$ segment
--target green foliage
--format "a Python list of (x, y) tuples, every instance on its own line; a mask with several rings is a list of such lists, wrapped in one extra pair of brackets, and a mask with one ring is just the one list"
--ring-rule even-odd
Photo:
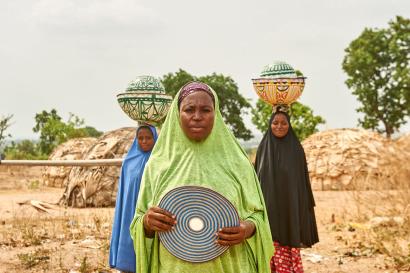
[(373, 29), (367, 28), (354, 40), (350, 43), (349, 47), (345, 49), (346, 55), (344, 58), (342, 66), (348, 77), (346, 83), (361, 104), (357, 111), (364, 114), (364, 118), (358, 120), (360, 126), (367, 129), (375, 130), (381, 133), (385, 133), (388, 138), (409, 120), (410, 108), (410, 20), (397, 16), (395, 20), (389, 22), (389, 27), (385, 29)]
[(300, 141), (304, 140), (306, 138), (312, 134), (318, 131), (317, 126), (320, 124), (325, 124), (325, 119), (320, 116), (316, 116), (313, 114), (313, 110), (309, 107), (298, 102), (294, 102), (291, 107), (291, 123), (294, 130)]
[[(25, 159), (29, 160), (40, 159), (47, 159), (49, 155), (56, 146), (72, 138), (89, 137), (98, 137), (103, 133), (90, 126), (81, 127), (84, 125), (84, 121), (77, 116), (71, 113), (67, 122), (63, 122), (55, 109), (53, 109), (49, 112), (43, 111), (35, 115), (35, 119), (36, 123), (33, 129), (34, 132), (40, 133), (40, 140), (38, 143), (31, 140), (24, 140), (17, 143), (13, 141), (3, 149), (6, 158), (18, 160)], [(0, 119), (0, 149), (4, 138), (11, 135), (5, 135), (5, 130), (10, 126), (10, 122), (12, 115)]]
[[(324, 124), (325, 120), (320, 116), (315, 116), (311, 108), (298, 102), (296, 102), (291, 105), (290, 110), (290, 115), (292, 127), (295, 133), (299, 139), (301, 141), (309, 136), (314, 133), (318, 131), (317, 126), (320, 124)], [(258, 99), (256, 106), (252, 111), (252, 121), (256, 126), (262, 133), (266, 132), (269, 126), (269, 121), (272, 114), (272, 106), (264, 102), (260, 99)]]
[(31, 140), (24, 140), (17, 143), (16, 144), (13, 140), (10, 145), (6, 146), (4, 150), (5, 158), (11, 160), (24, 160), (47, 159), (48, 156), (43, 154), (39, 151), (39, 148), (37, 143)]
[(175, 73), (169, 73), (163, 76), (162, 80), (161, 81), (165, 88), (167, 94), (171, 95), (174, 97), (181, 87), (187, 83), (191, 81), (194, 81), (198, 79), (187, 72), (181, 69)]
[(79, 130), (83, 131), (83, 134), (89, 137), (99, 137), (104, 133), (100, 131), (99, 131), (93, 127), (89, 126), (85, 126), (85, 127), (78, 129)]
[(37, 113), (35, 116), (36, 125), (35, 126), (33, 129), (34, 132), (40, 132), (43, 127), (50, 121), (48, 120), (61, 120), (61, 117), (58, 115), (56, 110), (54, 109), (53, 109), (49, 112), (48, 112), (44, 110), (40, 113)]
[(241, 117), (243, 113), (244, 115), (251, 107), (250, 103), (243, 97), (239, 94), (237, 85), (231, 77), (220, 74), (212, 73), (211, 75), (196, 77), (181, 69), (175, 73), (169, 73), (163, 76), (162, 81), (166, 91), (170, 95), (175, 96), (176, 94), (183, 85), (190, 81), (200, 81), (206, 83), (214, 89), (218, 96), (220, 103), (220, 111), (225, 122), (236, 137), (244, 140), (248, 140), (252, 138), (252, 134), (250, 130), (246, 128)]
[(35, 120), (36, 124), (32, 131), (36, 132), (40, 132), (40, 139), (39, 148), (42, 153), (46, 154), (50, 154), (53, 148), (58, 144), (58, 140), (61, 134), (65, 134), (62, 131), (65, 123), (61, 121), (61, 117), (58, 115), (56, 110), (53, 109), (49, 112), (43, 110), (42, 112), (35, 115)]
[(2, 147), (4, 143), (6, 138), (11, 137), (11, 134), (7, 134), (6, 131), (11, 125), (11, 120), (13, 116), (14, 115), (9, 115), (5, 116), (1, 116), (0, 119), (0, 152), (2, 151)]
[(252, 117), (251, 119), (253, 124), (263, 133), (268, 129), (269, 123), (270, 118), (272, 114), (272, 106), (267, 103), (266, 103), (260, 99), (258, 99), (256, 103), (256, 107), (251, 110)]
[(89, 126), (83, 127), (84, 123), (84, 120), (75, 115), (71, 113), (69, 118), (67, 122), (62, 121), (61, 117), (57, 113), (56, 109), (52, 109), (50, 112), (44, 111), (36, 114), (35, 118), (36, 124), (32, 131), (41, 133), (40, 134), (39, 150), (41, 154), (49, 155), (56, 146), (70, 139), (74, 138), (89, 137), (89, 136), (96, 137), (100, 136), (103, 133), (98, 131), (94, 128)]

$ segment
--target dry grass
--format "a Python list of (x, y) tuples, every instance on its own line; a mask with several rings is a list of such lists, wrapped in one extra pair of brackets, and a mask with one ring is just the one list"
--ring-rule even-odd
[(397, 180), (393, 179), (388, 179), (383, 182), (396, 190), (379, 190), (363, 192), (364, 191), (353, 191), (352, 194), (355, 201), (356, 209), (353, 220), (357, 221), (357, 232), (355, 232), (356, 238), (350, 242), (352, 247), (360, 252), (367, 251), (371, 253), (380, 253), (389, 257), (387, 264), (399, 271), (410, 271), (410, 179)]
[[(28, 206), (18, 207), (16, 202), (31, 199), (53, 202), (61, 196), (62, 191), (51, 188), (44, 188), (41, 184), (37, 190), (34, 182), (31, 188), (30, 183), (36, 179), (26, 180), (19, 191), (14, 189), (0, 192), (0, 264), (0, 272), (65, 272), (116, 272), (108, 268), (108, 257), (113, 208), (59, 209), (50, 214), (42, 214)], [(337, 192), (314, 192), (317, 205), (316, 212), (319, 230), (320, 242), (311, 249), (304, 250), (308, 254), (319, 254), (324, 258), (318, 263), (307, 262), (307, 256), (303, 256), (306, 272), (327, 273), (356, 272), (381, 273), (408, 270), (409, 261), (408, 252), (409, 220), (403, 216), (408, 215), (409, 195), (403, 186), (397, 185), (402, 190), (386, 191), (381, 190), (371, 191)], [(378, 226), (370, 226), (369, 221), (376, 216), (381, 217), (391, 217), (398, 216), (404, 219), (402, 225), (390, 219)]]
[(79, 272), (111, 272), (108, 266), (108, 262), (109, 242), (111, 230), (111, 211), (96, 211), (89, 214), (75, 213), (69, 214), (68, 211), (63, 209), (55, 215), (40, 214), (36, 212), (34, 214), (24, 213), (24, 210), (14, 214), (12, 218), (2, 222), (0, 229), (0, 247), (4, 256), (6, 252), (9, 257), (10, 263), (14, 264), (13, 272), (42, 272), (68, 272), (71, 270)]
[(48, 261), (50, 258), (50, 250), (42, 248), (37, 248), (37, 249), (31, 252), (22, 254), (17, 254), (17, 256), (24, 267), (24, 268), (29, 269), (40, 264), (44, 265), (43, 266), (43, 269), (48, 269)]

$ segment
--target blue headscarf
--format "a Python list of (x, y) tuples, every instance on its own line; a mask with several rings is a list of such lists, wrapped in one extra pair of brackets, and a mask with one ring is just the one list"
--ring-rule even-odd
[(142, 151), (138, 143), (138, 133), (141, 128), (149, 128), (153, 135), (155, 143), (158, 137), (155, 127), (144, 125), (137, 129), (137, 135), (122, 164), (121, 173), (119, 181), (116, 203), (115, 212), (110, 248), (110, 255), (109, 259), (110, 267), (115, 268), (121, 271), (125, 271), (134, 272), (136, 267), (136, 259), (134, 249), (133, 242), (130, 236), (129, 228), (134, 216), (141, 180), (145, 165), (151, 155), (151, 151), (147, 152)]

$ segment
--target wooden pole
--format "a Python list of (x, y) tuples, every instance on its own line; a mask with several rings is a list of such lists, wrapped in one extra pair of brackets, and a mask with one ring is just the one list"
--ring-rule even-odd
[(121, 157), (116, 159), (107, 159), (85, 160), (0, 160), (0, 165), (11, 166), (121, 166), (123, 160)]

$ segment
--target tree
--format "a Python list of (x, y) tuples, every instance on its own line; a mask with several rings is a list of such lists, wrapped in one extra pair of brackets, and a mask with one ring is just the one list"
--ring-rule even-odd
[(12, 159), (19, 160), (24, 159), (28, 160), (41, 159), (46, 159), (48, 155), (41, 154), (38, 148), (38, 144), (33, 141), (29, 140), (23, 140), (15, 144), (15, 142), (14, 141), (4, 149), (5, 157), (8, 159)]
[(81, 130), (84, 132), (83, 134), (89, 137), (98, 137), (102, 135), (104, 133), (100, 131), (99, 132), (96, 128), (89, 126), (85, 126), (85, 127), (78, 129)]
[[(298, 102), (296, 102), (291, 105), (290, 110), (290, 116), (292, 127), (295, 133), (299, 139), (301, 141), (309, 136), (314, 133), (318, 131), (317, 126), (320, 124), (324, 124), (325, 120), (320, 116), (315, 116), (311, 108)], [(252, 121), (256, 126), (262, 133), (266, 132), (269, 126), (269, 121), (272, 114), (272, 106), (265, 102), (260, 99), (258, 99), (256, 106), (252, 111)]]
[(6, 138), (11, 137), (11, 134), (6, 134), (7, 129), (11, 126), (11, 120), (13, 116), (14, 115), (9, 115), (5, 116), (1, 116), (0, 121), (0, 152), (2, 147), (2, 146), (4, 143)]
[(214, 73), (208, 76), (196, 77), (181, 69), (175, 73), (169, 73), (163, 76), (162, 81), (166, 91), (170, 95), (175, 96), (176, 94), (183, 85), (190, 81), (200, 81), (206, 83), (214, 89), (218, 96), (220, 104), (220, 111), (225, 122), (236, 137), (247, 141), (253, 137), (251, 131), (247, 129), (241, 117), (243, 114), (247, 114), (248, 110), (246, 109), (251, 109), (251, 105), (238, 91), (238, 87), (234, 80), (230, 77)]
[(98, 136), (103, 133), (98, 131), (94, 128), (89, 126), (83, 127), (84, 123), (84, 120), (75, 115), (71, 113), (67, 122), (62, 121), (61, 117), (57, 113), (57, 112), (54, 108), (49, 112), (45, 111), (45, 110), (40, 113), (37, 113), (35, 117), (36, 124), (32, 131), (41, 133), (40, 134), (39, 151), (40, 149), (41, 154), (49, 155), (56, 146), (68, 140), (73, 138), (77, 138), (93, 136)]
[(161, 80), (161, 81), (165, 88), (167, 94), (171, 95), (174, 97), (182, 86), (191, 81), (194, 81), (198, 79), (187, 72), (181, 69), (178, 69), (180, 70), (174, 73), (169, 73), (163, 76)]
[(49, 112), (44, 110), (40, 113), (37, 113), (35, 116), (36, 125), (33, 129), (34, 132), (39, 132), (40, 136), (39, 149), (41, 153), (46, 155), (50, 154), (54, 147), (58, 145), (62, 138), (62, 135), (64, 135), (65, 123), (61, 121), (61, 117), (57, 113), (57, 112), (54, 108)]
[(313, 110), (309, 107), (298, 102), (296, 102), (291, 105), (291, 118), (292, 128), (294, 129), (295, 133), (301, 141), (303, 140), (312, 134), (318, 131), (317, 126), (320, 124), (325, 124), (325, 119), (318, 115), (316, 117), (313, 113)]
[(343, 70), (347, 73), (348, 77), (346, 83), (361, 104), (361, 105), (356, 111), (364, 114), (363, 118), (358, 120), (359, 125), (367, 129), (371, 129), (385, 134), (388, 138), (409, 120), (410, 108), (410, 20), (397, 15), (396, 20), (389, 21), (389, 27), (385, 29), (373, 29), (367, 28), (354, 40), (350, 43), (349, 47), (345, 49), (346, 54), (342, 64)]
[(58, 115), (56, 110), (54, 109), (53, 109), (49, 112), (48, 112), (44, 110), (40, 113), (37, 113), (35, 116), (35, 120), (36, 124), (34, 128), (33, 129), (34, 132), (40, 132), (41, 130), (49, 120), (61, 120), (61, 117)]

